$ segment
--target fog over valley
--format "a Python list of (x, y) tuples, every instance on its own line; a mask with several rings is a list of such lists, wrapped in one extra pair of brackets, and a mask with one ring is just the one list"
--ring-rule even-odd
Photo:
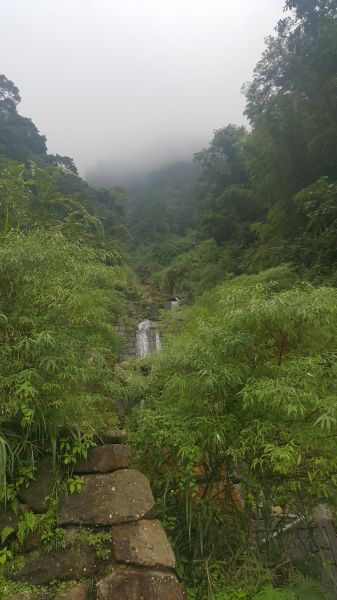
[(239, 0), (235, 3), (228, 0), (122, 0), (34, 0), (33, 4), (22, 0), (13, 0), (0, 5), (0, 33), (1, 71), (19, 87), (23, 100), (19, 111), (32, 119), (47, 138), (49, 152), (69, 155), (74, 158), (81, 174), (97, 182), (101, 177), (107, 182), (122, 183), (128, 175), (189, 157), (208, 143), (213, 130), (232, 122), (243, 123), (244, 99), (240, 91), (242, 84), (251, 78), (253, 69), (263, 50), (265, 36), (269, 35), (282, 13), (282, 0)]

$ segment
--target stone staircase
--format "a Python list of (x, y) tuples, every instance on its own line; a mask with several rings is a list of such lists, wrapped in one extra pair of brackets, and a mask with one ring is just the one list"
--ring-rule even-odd
[[(60, 545), (47, 552), (44, 547), (38, 530), (33, 532), (24, 543), (22, 549), (22, 567), (13, 569), (8, 576), (14, 581), (26, 583), (34, 587), (32, 591), (23, 591), (7, 596), (13, 600), (131, 600), (184, 600), (186, 596), (175, 574), (175, 557), (162, 525), (154, 516), (154, 500), (148, 479), (139, 471), (129, 467), (131, 449), (114, 435), (104, 445), (89, 449), (88, 459), (77, 461), (73, 474), (79, 477), (81, 482), (81, 491), (72, 494), (61, 492), (58, 501), (57, 524)], [(25, 509), (38, 513), (44, 513), (55, 484), (55, 477), (48, 458), (42, 462), (35, 481), (21, 494)], [(17, 518), (4, 512), (0, 518), (0, 529), (8, 524), (15, 529)], [(54, 582), (63, 584), (56, 587)]]

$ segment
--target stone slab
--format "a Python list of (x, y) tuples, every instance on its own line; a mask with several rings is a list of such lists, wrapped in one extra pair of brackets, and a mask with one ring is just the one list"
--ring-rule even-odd
[(97, 586), (97, 600), (185, 600), (186, 596), (181, 585), (173, 572), (164, 570), (143, 569), (135, 568), (118, 569), (113, 573), (102, 579)]
[(54, 465), (52, 460), (49, 456), (42, 459), (35, 475), (35, 480), (31, 482), (27, 488), (23, 490), (20, 494), (21, 499), (32, 509), (36, 512), (42, 513), (47, 510), (49, 503), (48, 499), (53, 495), (56, 483), (62, 476), (60, 467)]
[(91, 582), (79, 582), (64, 590), (56, 592), (38, 592), (34, 591), (20, 592), (14, 594), (6, 595), (4, 600), (90, 600)]
[(60, 592), (55, 596), (55, 600), (89, 600), (90, 596), (91, 584), (90, 582), (80, 582), (70, 588)]
[(135, 521), (151, 514), (154, 508), (154, 500), (148, 479), (139, 471), (132, 469), (125, 469), (102, 475), (85, 475), (80, 478), (83, 485), (81, 493), (63, 494), (60, 498), (59, 504), (58, 523), (62, 525), (73, 524), (104, 525), (112, 525), (130, 521)]
[(18, 527), (19, 517), (20, 519), (20, 512), (19, 514), (15, 514), (13, 510), (12, 510), (8, 507), (9, 506), (5, 507), (2, 505), (0, 505), (0, 534), (3, 529), (7, 527), (11, 527), (14, 531), (16, 531)]
[(119, 444), (125, 442), (127, 434), (125, 429), (121, 430), (117, 429), (111, 429), (111, 428), (105, 430), (95, 437), (95, 438), (98, 443), (111, 444), (115, 444), (115, 443)]
[(42, 550), (35, 550), (27, 554), (23, 555), (24, 565), (21, 570), (17, 570), (9, 575), (12, 580), (19, 581), (34, 585), (42, 585), (47, 584), (53, 580), (63, 581), (70, 580), (78, 580), (83, 578), (90, 577), (95, 573), (98, 567), (96, 555), (94, 549), (82, 541), (76, 543), (72, 546), (55, 550), (48, 553)]
[(89, 473), (105, 473), (127, 468), (129, 465), (131, 454), (131, 447), (125, 444), (109, 444), (104, 446), (92, 448), (88, 451), (88, 455), (87, 459), (82, 458), (75, 464), (73, 472), (76, 474)]
[(175, 568), (175, 559), (173, 551), (167, 538), (163, 525), (157, 520), (146, 520), (142, 519), (134, 523), (128, 523), (121, 525), (114, 526), (111, 531), (112, 537), (112, 541), (113, 555), (116, 561), (151, 567), (160, 567)]

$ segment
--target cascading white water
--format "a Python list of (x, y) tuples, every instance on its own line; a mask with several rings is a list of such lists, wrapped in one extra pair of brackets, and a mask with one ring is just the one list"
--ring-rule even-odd
[[(136, 356), (139, 358), (143, 358), (147, 355), (153, 350), (159, 351), (161, 347), (161, 341), (159, 332), (153, 327), (154, 323), (147, 319), (142, 322), (138, 324), (136, 332)], [(140, 401), (140, 407), (143, 409), (145, 405), (145, 401), (143, 397)]]
[(171, 308), (173, 308), (179, 305), (179, 298), (175, 297), (174, 297), (170, 300), (170, 304)]
[(150, 348), (149, 332), (151, 327), (151, 321), (147, 320), (142, 321), (144, 322), (139, 323), (137, 328), (136, 335), (136, 353), (137, 357), (142, 358), (146, 356), (149, 352)]
[(160, 350), (162, 345), (159, 333), (156, 330), (155, 345), (157, 351), (159, 351)]
[(139, 358), (143, 358), (152, 351), (155, 350), (159, 351), (161, 347), (161, 341), (160, 336), (158, 332), (154, 327), (154, 323), (147, 319), (142, 322), (138, 324), (136, 332), (136, 356)]

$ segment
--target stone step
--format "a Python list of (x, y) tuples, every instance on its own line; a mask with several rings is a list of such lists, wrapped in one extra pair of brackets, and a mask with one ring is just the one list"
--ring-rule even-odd
[(96, 473), (105, 473), (127, 468), (129, 466), (131, 454), (131, 447), (125, 444), (108, 444), (106, 445), (89, 449), (87, 459), (81, 458), (74, 464), (73, 474)]
[(114, 570), (114, 572), (102, 579), (97, 586), (97, 600), (185, 600), (186, 596), (177, 578), (173, 572), (165, 570), (144, 569), (132, 567), (133, 568), (121, 568)]
[(77, 524), (94, 525), (111, 525), (140, 519), (153, 513), (154, 505), (154, 500), (148, 479), (141, 473), (134, 469), (124, 469), (102, 475), (85, 475), (81, 477), (82, 489), (81, 493), (67, 494), (62, 494), (59, 500), (59, 506), (58, 521), (59, 525)]
[[(71, 493), (61, 492), (58, 501), (57, 526), (65, 530), (63, 544), (47, 553), (43, 547), (41, 526), (32, 532), (21, 547), (23, 565), (20, 569), (15, 562), (9, 577), (15, 581), (37, 586), (47, 585), (51, 582), (71, 582), (66, 587), (60, 590), (42, 588), (32, 594), (28, 591), (6, 597), (13, 600), (88, 600), (94, 597), (98, 600), (184, 600), (186, 595), (173, 570), (175, 566), (175, 557), (162, 524), (154, 518), (154, 500), (149, 482), (146, 476), (137, 470), (128, 468), (131, 454), (131, 448), (125, 443), (125, 432), (112, 431), (104, 433), (107, 444), (89, 449), (87, 460), (79, 459), (72, 472), (78, 476), (82, 484), (81, 492)], [(14, 536), (20, 519), (26, 509), (40, 514), (48, 508), (48, 497), (52, 496), (57, 485), (64, 473), (61, 468), (55, 469), (50, 458), (46, 457), (41, 462), (34, 481), (22, 492), (21, 499), (25, 503), (17, 515), (8, 509), (0, 508), (0, 530), (12, 526)], [(93, 533), (103, 533), (105, 558), (98, 557), (94, 544), (90, 543)], [(107, 574), (97, 585), (97, 595), (92, 590), (93, 581), (82, 582), (103, 573)], [(110, 541), (105, 539), (110, 530)], [(79, 582), (75, 585), (71, 584), (72, 579)]]

